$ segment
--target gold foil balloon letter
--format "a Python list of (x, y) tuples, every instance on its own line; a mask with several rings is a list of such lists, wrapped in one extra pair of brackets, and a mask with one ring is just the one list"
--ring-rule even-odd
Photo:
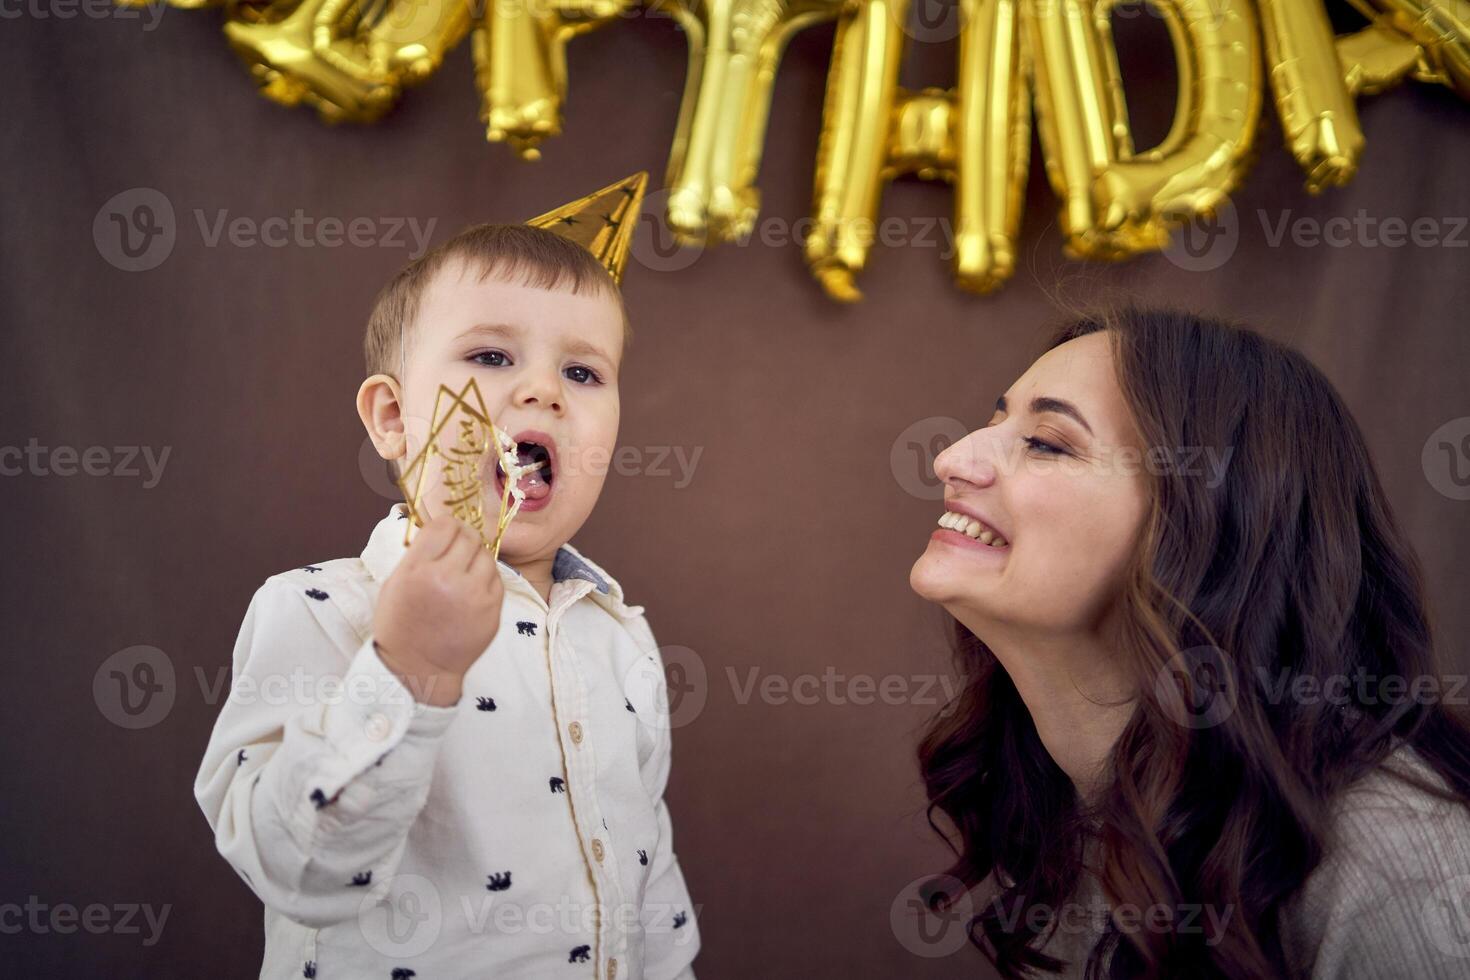
[(785, 44), (799, 30), (859, 7), (853, 0), (674, 0), (671, 11), (684, 27), (688, 41), (690, 66), (669, 164), (667, 218), (674, 235), (686, 242), (733, 240), (749, 232), (759, 209), (759, 193), (755, 186), (769, 114), (772, 85)]
[(446, 53), (460, 41), (469, 26), (466, 0), (384, 0), (375, 4), (354, 0), (303, 0), (279, 15), (270, 7), (265, 14), (234, 17), (223, 28), (230, 45), (246, 64), (266, 96), (284, 105), (310, 104), (328, 121), (374, 121), (395, 103), (403, 87), (423, 81), (437, 69)]
[(1171, 228), (1220, 205), (1244, 173), (1259, 116), (1261, 99), (1259, 42), (1253, 6), (1241, 0), (1158, 0), (1153, 4), (1167, 23), (1178, 69), (1179, 85), (1172, 127), (1158, 147), (1135, 152), (1123, 98), (1123, 84), (1111, 38), (1111, 0), (1026, 0), (1026, 24), (1035, 41), (1038, 120), (1051, 183), (1063, 201), (1061, 223), (1069, 253), (1084, 258), (1120, 258), (1166, 245)]
[(475, 28), (472, 41), (477, 81), (482, 97), (480, 114), (489, 140), (507, 142), (523, 160), (540, 159), (540, 142), (561, 132), (561, 109), (567, 90), (565, 51), (567, 42), (636, 6), (634, 0), (486, 0), (484, 16)]

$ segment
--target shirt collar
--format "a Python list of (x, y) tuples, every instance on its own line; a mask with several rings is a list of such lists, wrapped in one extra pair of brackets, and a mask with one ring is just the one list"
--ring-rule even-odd
[[(404, 542), (405, 522), (409, 519), (406, 505), (398, 502), (376, 526), (362, 555), (362, 561), (373, 578), (381, 584), (389, 577), (406, 550)], [(554, 583), (580, 578), (591, 583), (599, 596), (604, 597), (613, 608), (624, 607), (622, 588), (602, 569), (569, 544), (563, 544), (554, 557), (552, 571)], [(519, 572), (502, 560), (500, 564), (519, 577)]]

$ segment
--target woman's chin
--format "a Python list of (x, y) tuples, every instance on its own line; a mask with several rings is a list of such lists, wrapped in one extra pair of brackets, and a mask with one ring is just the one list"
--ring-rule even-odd
[(923, 599), (939, 604), (944, 604), (956, 598), (963, 585), (957, 578), (958, 569), (951, 568), (941, 555), (936, 555), (933, 544), (916, 560), (910, 570), (909, 583), (912, 590)]
[(923, 599), (944, 606), (984, 607), (993, 595), (994, 582), (987, 582), (983, 569), (977, 569), (974, 561), (966, 561), (948, 552), (944, 545), (932, 542), (914, 563), (909, 573), (909, 583), (912, 590)]

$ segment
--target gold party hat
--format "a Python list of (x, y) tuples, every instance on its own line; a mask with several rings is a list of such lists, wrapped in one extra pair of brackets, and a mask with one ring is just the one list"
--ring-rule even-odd
[(548, 229), (583, 246), (600, 260), (616, 283), (620, 283), (648, 180), (648, 172), (641, 171), (631, 176), (525, 222), (529, 226)]

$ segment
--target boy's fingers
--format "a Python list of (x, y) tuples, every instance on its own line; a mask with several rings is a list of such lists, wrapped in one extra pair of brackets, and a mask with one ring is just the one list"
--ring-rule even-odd
[(490, 561), (489, 550), (479, 538), (475, 536), (475, 548), (466, 565), (466, 571), (475, 574), (481, 574), (483, 570), (482, 566)]
[(449, 546), (443, 553), (439, 560), (454, 568), (462, 570), (468, 567), (473, 556), (473, 550), (479, 546), (479, 536), (472, 530), (460, 523)]
[(458, 519), (448, 515), (441, 515), (427, 523), (414, 543), (415, 547), (410, 549), (423, 561), (436, 561), (449, 552), (459, 538), (461, 523)]

